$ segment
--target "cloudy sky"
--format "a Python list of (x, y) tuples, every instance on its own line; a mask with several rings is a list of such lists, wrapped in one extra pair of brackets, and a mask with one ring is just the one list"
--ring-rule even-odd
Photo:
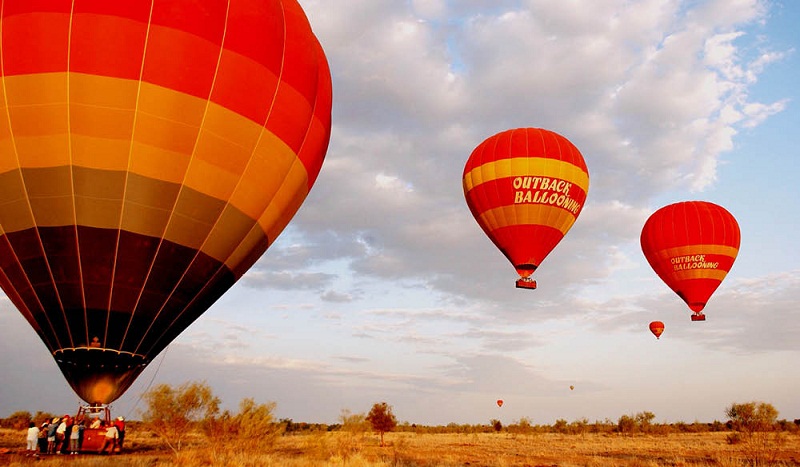
[[(366, 413), (374, 402), (388, 401), (399, 420), (417, 424), (486, 423), (494, 417), (508, 424), (526, 417), (537, 423), (579, 419), (616, 421), (621, 415), (650, 410), (662, 422), (723, 420), (726, 405), (754, 400), (772, 403), (784, 419), (800, 418), (798, 357), (800, 322), (800, 190), (795, 180), (800, 172), (799, 50), (800, 2), (744, 0), (300, 0), (331, 64), (334, 90), (333, 129), (328, 155), (315, 187), (287, 230), (244, 278), (160, 355), (112, 408), (135, 419), (144, 408), (140, 395), (154, 384), (205, 381), (231, 410), (244, 398), (277, 403), (276, 416), (297, 421), (335, 423), (343, 410)], [(515, 270), (480, 230), (465, 204), (461, 182), (463, 167), (472, 150), (488, 136), (515, 127), (543, 127), (567, 136), (583, 154), (592, 177), (587, 203), (574, 227), (536, 272), (537, 291), (515, 289)], [(663, 205), (686, 200), (707, 200), (724, 206), (740, 221), (742, 247), (733, 269), (706, 307), (707, 322), (692, 323), (688, 308), (651, 270), (639, 248), (639, 233), (647, 217)], [(0, 417), (18, 410), (74, 411), (79, 404), (42, 342), (4, 296), (0, 304)], [(667, 324), (665, 334), (657, 341), (646, 327), (655, 318)]]

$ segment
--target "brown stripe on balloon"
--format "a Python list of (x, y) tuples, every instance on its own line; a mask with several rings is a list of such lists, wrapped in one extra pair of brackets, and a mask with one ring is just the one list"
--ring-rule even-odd
[(51, 326), (41, 326), (39, 321), (46, 318), (40, 305), (36, 300), (21, 264), (17, 261), (8, 237), (0, 234), (0, 285), (8, 298), (17, 308), (44, 342), (54, 343), (55, 339)]
[[(257, 225), (256, 221), (231, 205), (186, 187), (181, 190), (176, 184), (132, 174), (73, 167), (71, 180), (69, 166), (21, 170), (25, 180), (24, 188), (18, 171), (0, 174), (0, 192), (4, 195), (1, 199), (11, 199), (15, 201), (0, 205), (0, 222), (7, 231), (31, 229), (34, 222), (27, 202), (31, 204), (39, 225), (53, 226), (74, 224), (76, 218), (79, 225), (104, 229), (118, 229), (121, 221), (123, 230), (152, 237), (164, 237), (169, 241), (197, 249), (204, 247), (202, 251), (224, 262), (245, 238), (251, 235), (250, 229)], [(27, 187), (32, 196), (29, 202), (25, 198), (26, 192), (22, 189)], [(254, 233), (266, 243), (265, 232)], [(73, 217), (73, 200), (70, 190), (74, 189), (75, 217)], [(124, 212), (121, 197), (125, 195)]]
[[(206, 257), (198, 256), (193, 262), (174, 293), (170, 297), (168, 301), (153, 320), (140, 319), (139, 314), (135, 316), (136, 320), (131, 322), (131, 330), (138, 329), (142, 332), (146, 332), (137, 348), (137, 352), (143, 352), (149, 355), (155, 355), (162, 350), (184, 329), (192, 323), (235, 283), (238, 277), (225, 267), (208, 261)], [(208, 275), (211, 270), (216, 271), (212, 277)]]
[(66, 324), (54, 283), (51, 279), (50, 270), (44, 258), (39, 232), (34, 228), (22, 231), (6, 233), (5, 238), (8, 242), (2, 242), (3, 247), (7, 248), (0, 257), (0, 265), (5, 272), (8, 281), (16, 292), (33, 319), (37, 322), (41, 334), (46, 336), (45, 342), (50, 345), (59, 346), (64, 344), (64, 336), (60, 330), (66, 329)]
[[(47, 337), (51, 351), (64, 347), (79, 346), (95, 335), (102, 339), (104, 347), (132, 351), (140, 346), (144, 332), (152, 325), (185, 312), (192, 320), (201, 314), (198, 302), (213, 302), (235, 282), (233, 274), (220, 262), (196, 250), (159, 239), (123, 232), (120, 238), (120, 250), (116, 249), (118, 230), (78, 227), (78, 237), (88, 244), (93, 254), (81, 256), (82, 270), (93, 272), (80, 275), (77, 268), (77, 252), (68, 245), (74, 238), (74, 226), (32, 229), (0, 237), (9, 240), (0, 244), (4, 271), (31, 315)], [(40, 233), (53, 272), (52, 280), (43, 256), (44, 251), (38, 246)], [(153, 269), (149, 272), (141, 258), (149, 253), (155, 256)], [(14, 254), (8, 250), (9, 245), (22, 261), (18, 264), (10, 264)], [(31, 288), (23, 286), (30, 278), (36, 297), (25, 292)], [(117, 256), (113, 286), (110, 281), (115, 252)], [(63, 253), (57, 254), (51, 250), (63, 247)], [(38, 307), (37, 296), (44, 308)], [(84, 309), (82, 295), (87, 299)], [(199, 293), (200, 299), (192, 300)], [(117, 336), (115, 340), (107, 336)]]

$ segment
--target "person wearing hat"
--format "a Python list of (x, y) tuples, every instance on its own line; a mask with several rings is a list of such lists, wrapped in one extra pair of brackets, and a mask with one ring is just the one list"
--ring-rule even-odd
[(113, 423), (107, 426), (103, 423), (101, 423), (101, 426), (106, 426), (106, 430), (103, 443), (99, 451), (100, 454), (105, 454), (107, 449), (109, 454), (114, 454), (116, 446), (118, 442), (119, 436), (119, 432), (116, 427)]
[(48, 444), (47, 437), (47, 432), (49, 424), (49, 419), (48, 419), (41, 423), (38, 442), (39, 453), (43, 454), (47, 453)]
[(78, 422), (73, 424), (70, 436), (69, 447), (70, 454), (75, 455), (79, 454), (81, 448), (80, 444), (83, 436), (84, 424), (83, 419)]
[(116, 450), (121, 451), (123, 447), (124, 438), (125, 434), (125, 422), (124, 417), (120, 416), (119, 415), (113, 425), (117, 428), (118, 436)]
[(69, 415), (67, 414), (62, 417), (61, 422), (57, 428), (56, 433), (56, 445), (55, 449), (57, 454), (61, 454), (68, 453), (69, 445), (69, 436), (71, 432), (72, 425), (72, 421)]
[(58, 417), (54, 417), (48, 426), (47, 431), (47, 440), (48, 442), (47, 453), (51, 454), (55, 453), (56, 449), (56, 431), (59, 425), (60, 420)]

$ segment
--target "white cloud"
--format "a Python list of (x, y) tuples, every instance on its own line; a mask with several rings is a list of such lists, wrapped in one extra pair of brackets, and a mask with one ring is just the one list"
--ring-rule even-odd
[[(524, 409), (568, 418), (573, 406), (594, 413), (592, 404), (634, 412), (627, 404), (657, 394), (661, 401), (680, 390), (670, 383), (631, 395), (624, 392), (637, 383), (625, 371), (655, 372), (643, 358), (687, 358), (700, 349), (723, 366), (737, 366), (742, 354), (762, 365), (773, 352), (796, 352), (796, 264), (767, 277), (742, 278), (743, 270), (728, 278), (709, 305), (707, 326), (691, 324), (680, 299), (660, 284), (638, 252), (638, 235), (647, 216), (665, 199), (710, 194), (722, 183), (722, 158), (735, 152), (741, 138), (765, 127), (775, 115), (792, 110), (788, 96), (760, 99), (754, 90), (771, 68), (794, 58), (793, 50), (770, 50), (767, 3), (754, 0), (674, 1), (428, 0), (302, 0), (331, 64), (334, 89), (333, 129), (328, 155), (316, 184), (291, 225), (211, 313), (236, 315), (236, 319), (208, 322), (204, 315), (172, 346), (158, 380), (178, 383), (208, 377), (232, 405), (252, 395), (280, 399), (279, 416), (308, 421), (334, 421), (341, 408), (365, 409), (370, 401), (387, 399), (415, 423), (485, 422), (496, 406), (465, 414), (463, 408), (495, 400), (498, 384), (510, 385)], [(553, 129), (577, 144), (589, 167), (591, 184), (585, 209), (570, 232), (536, 272), (539, 290), (516, 290), (514, 269), (477, 226), (464, 202), (461, 179), (466, 158), (483, 139), (499, 131), (523, 125)], [(21, 315), (0, 327), (3, 353), (43, 349), (32, 330), (26, 338)], [(561, 395), (567, 381), (578, 379), (598, 399), (552, 408), (531, 392)], [(637, 340), (654, 314), (671, 318), (658, 351)], [(45, 357), (30, 361), (37, 379), (57, 368)], [(705, 381), (701, 362), (693, 362), (684, 380)], [(26, 390), (14, 389), (2, 397), (28, 401)], [(28, 374), (7, 361), (0, 374)], [(738, 159), (771, 158), (774, 154), (744, 154)], [(260, 335), (247, 332), (256, 325), (265, 329)], [(248, 321), (244, 329), (230, 325), (237, 320)], [(11, 305), (3, 300), (2, 320)], [(581, 368), (581, 378), (566, 373)]]

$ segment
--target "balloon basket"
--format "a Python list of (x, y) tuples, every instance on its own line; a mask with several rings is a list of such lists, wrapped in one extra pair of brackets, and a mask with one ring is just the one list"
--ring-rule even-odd
[(699, 314), (695, 314), (691, 315), (691, 320), (694, 321), (704, 321), (706, 320), (706, 316), (704, 314), (700, 313)]
[(535, 289), (537, 288), (537, 284), (535, 280), (530, 279), (526, 278), (521, 278), (516, 281), (516, 286), (517, 288), (528, 289)]
[(113, 424), (109, 406), (104, 404), (97, 403), (95, 404), (83, 405), (79, 407), (78, 413), (75, 417), (76, 421), (83, 421), (84, 427), (82, 434), (83, 438), (80, 448), (80, 452), (97, 452), (102, 448), (104, 444), (107, 427)]

